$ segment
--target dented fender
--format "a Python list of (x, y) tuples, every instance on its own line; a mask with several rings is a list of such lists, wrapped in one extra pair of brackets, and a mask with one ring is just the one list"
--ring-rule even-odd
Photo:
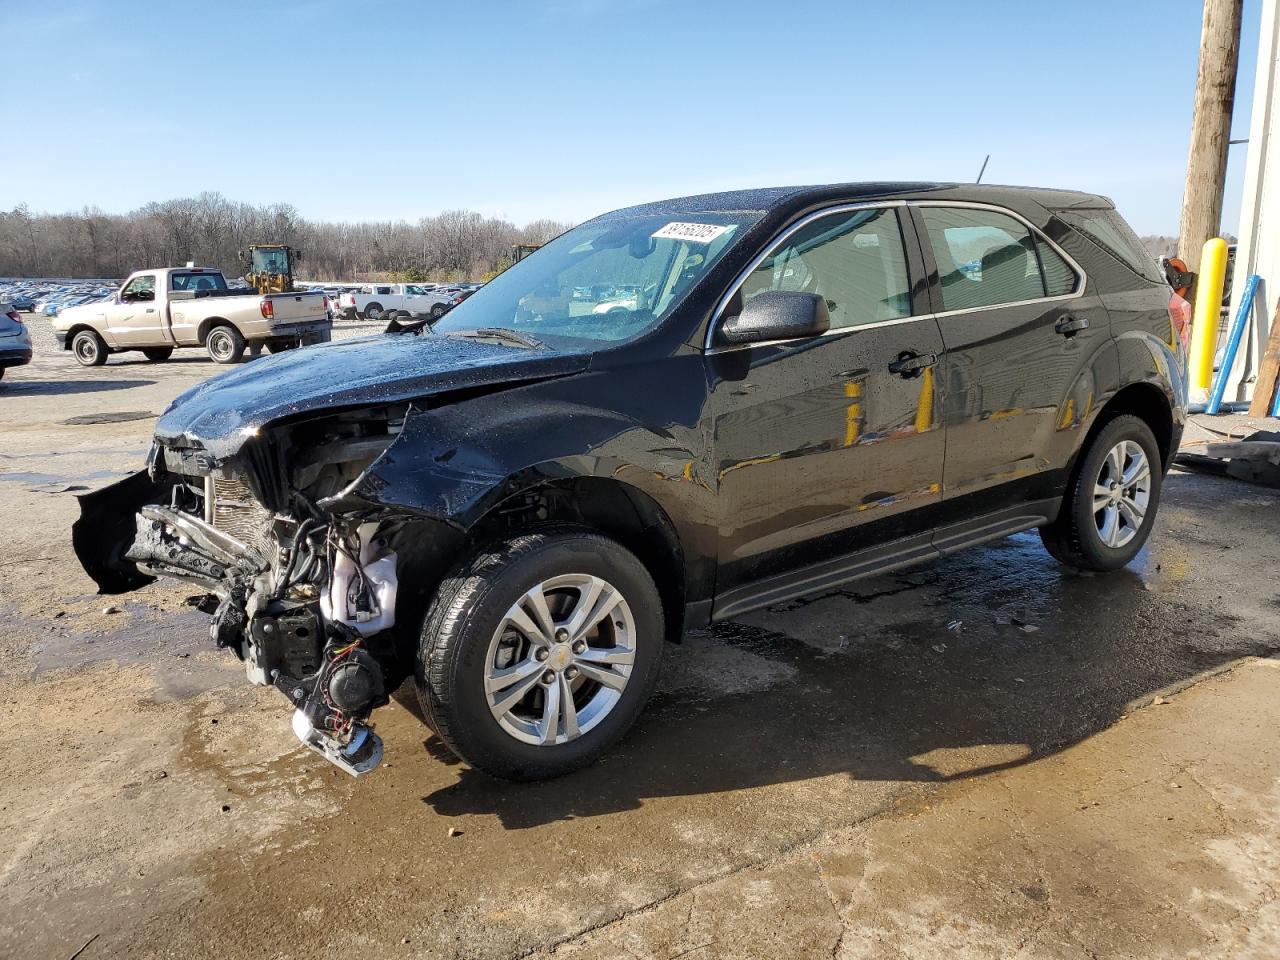
[[(318, 505), (329, 512), (412, 516), (443, 522), (463, 533), (471, 528), (492, 508), (517, 494), (551, 482), (581, 478), (604, 478), (636, 489), (654, 501), (669, 519), (687, 556), (715, 557), (715, 532), (706, 519), (716, 517), (713, 489), (704, 482), (706, 447), (695, 423), (686, 427), (671, 419), (665, 429), (648, 427), (628, 415), (577, 399), (593, 395), (578, 378), (570, 389), (557, 382), (547, 382), (433, 409), (411, 408), (395, 441), (346, 489)], [(693, 582), (710, 577), (713, 572), (694, 563), (688, 574)], [(624, 377), (614, 372), (609, 389), (624, 389)], [(702, 592), (697, 583), (689, 583), (692, 597)], [(669, 398), (674, 406), (688, 398)]]

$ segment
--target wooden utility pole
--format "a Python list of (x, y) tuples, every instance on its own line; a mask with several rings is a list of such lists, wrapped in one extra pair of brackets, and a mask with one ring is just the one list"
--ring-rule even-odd
[(1225, 177), (1238, 61), (1243, 0), (1205, 0), (1191, 136), (1180, 226), (1178, 254), (1192, 270), (1197, 270), (1203, 243), (1220, 232)]

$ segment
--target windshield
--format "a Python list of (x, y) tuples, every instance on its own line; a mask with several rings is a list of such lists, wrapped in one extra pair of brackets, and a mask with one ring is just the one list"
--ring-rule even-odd
[(737, 237), (760, 218), (759, 212), (689, 214), (686, 221), (674, 216), (639, 216), (585, 224), (559, 237), (493, 279), (434, 325), (434, 331), (447, 334), (490, 328), (507, 328), (550, 341), (615, 342), (632, 338), (660, 324)]
[(252, 251), (252, 271), (256, 273), (279, 274), (285, 274), (288, 270), (288, 260), (286, 251), (282, 249), (264, 249), (260, 248)]

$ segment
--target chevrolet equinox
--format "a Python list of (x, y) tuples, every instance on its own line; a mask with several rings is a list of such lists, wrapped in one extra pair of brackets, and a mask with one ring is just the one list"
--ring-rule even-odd
[(1107, 199), (1078, 192), (959, 184), (870, 183), (745, 191), (669, 200), (611, 212), (573, 229), (524, 258), (438, 321), (392, 319), (385, 333), (269, 356), (195, 386), (160, 416), (145, 471), (83, 498), (72, 538), (82, 563), (104, 593), (128, 592), (162, 575), (198, 585), (214, 642), (240, 657), (252, 682), (275, 687), (291, 702), (293, 729), (303, 743), (353, 775), (373, 770), (384, 752), (369, 717), (412, 674), (427, 723), (467, 763), (498, 777), (535, 780), (589, 764), (633, 724), (654, 686), (663, 646), (684, 630), (1033, 528), (1061, 563), (1104, 572), (1129, 563), (1150, 535), (1164, 477), (1184, 426), (1188, 310)]

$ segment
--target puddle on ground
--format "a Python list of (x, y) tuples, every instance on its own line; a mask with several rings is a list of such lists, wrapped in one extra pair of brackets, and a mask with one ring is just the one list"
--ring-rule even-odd
[(117, 411), (74, 416), (61, 422), (66, 425), (92, 425), (134, 421), (153, 418), (154, 414), (149, 411)]
[[(218, 650), (208, 636), (208, 616), (197, 611), (158, 611), (144, 604), (126, 603), (121, 608), (119, 628), (108, 631), (84, 631), (75, 629), (59, 619), (46, 622), (46, 633), (36, 635), (26, 653), (35, 679), (51, 671), (73, 669), (108, 661), (123, 665), (145, 663), (156, 668), (157, 700), (186, 700), (203, 692), (244, 679), (231, 652)], [(201, 657), (204, 652), (216, 653), (216, 657)]]
[(148, 447), (134, 448), (99, 447), (97, 448), (79, 448), (70, 450), (41, 452), (22, 454), (0, 454), (0, 460), (25, 460), (38, 459), (42, 460), (60, 457), (123, 456), (132, 459), (144, 457), (149, 451)]
[(72, 476), (32, 472), (0, 472), (0, 481), (5, 481), (29, 484), (37, 492), (62, 492), (62, 489), (54, 491), (35, 489), (55, 485), (66, 490), (66, 485), (96, 480), (121, 478), (129, 475), (130, 471), (124, 470), (100, 470), (85, 474)]

